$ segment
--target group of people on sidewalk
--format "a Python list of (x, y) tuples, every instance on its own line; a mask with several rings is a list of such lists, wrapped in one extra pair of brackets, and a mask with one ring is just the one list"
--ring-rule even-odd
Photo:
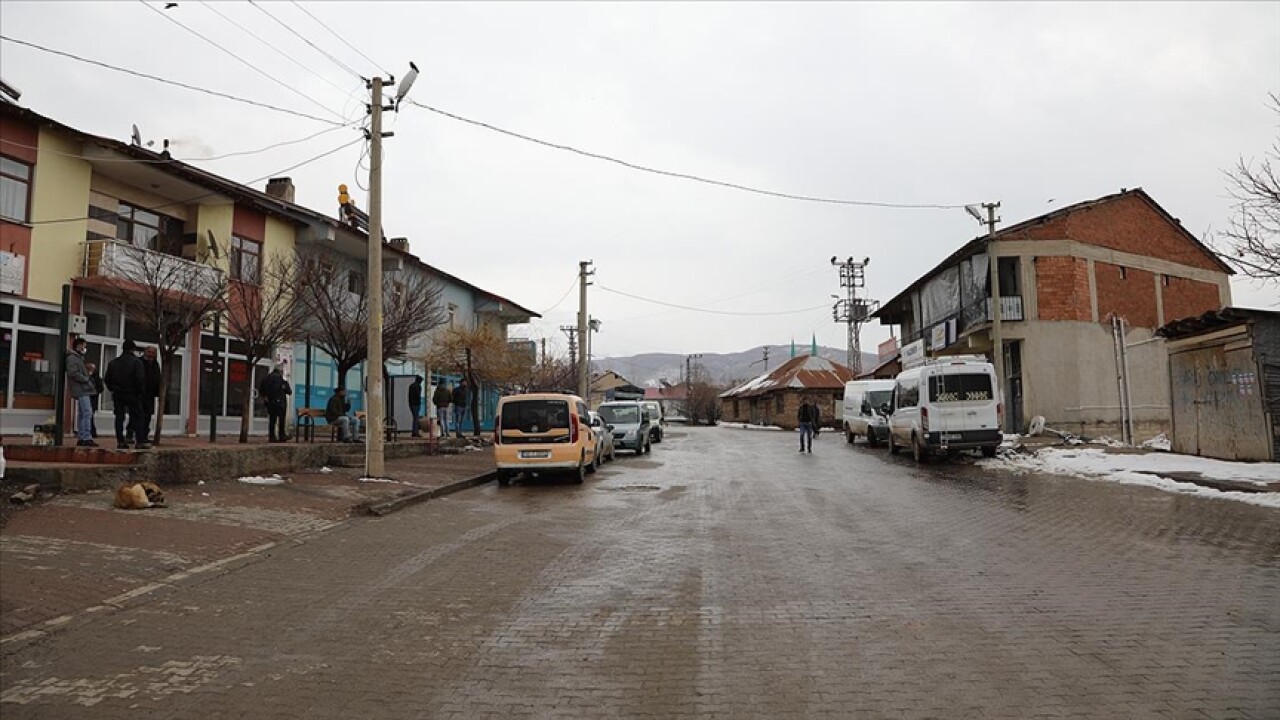
[[(436, 419), (441, 436), (450, 435), (451, 419), (453, 431), (460, 439), (464, 425), (470, 420), (471, 389), (464, 378), (455, 386), (443, 381), (437, 385), (431, 399), (436, 409)], [(420, 436), (419, 423), (422, 407), (422, 377), (418, 376), (409, 391), (409, 404), (414, 416), (414, 437)]]
[(118, 449), (146, 449), (150, 447), (149, 440), (152, 422), (160, 396), (161, 376), (157, 350), (154, 346), (140, 347), (132, 340), (124, 340), (122, 354), (108, 363), (105, 375), (99, 376), (95, 364), (85, 360), (88, 344), (82, 337), (74, 341), (65, 361), (70, 393), (75, 405), (77, 447), (100, 447), (95, 441), (97, 430), (94, 415), (104, 390), (110, 392), (113, 400), (114, 426)]

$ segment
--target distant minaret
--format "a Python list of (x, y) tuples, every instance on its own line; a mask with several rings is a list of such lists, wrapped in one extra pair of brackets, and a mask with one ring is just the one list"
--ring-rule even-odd
[(816, 342), (816, 332), (811, 337), (811, 356), (818, 357), (818, 350)]
[(791, 343), (790, 353), (790, 357), (793, 358), (796, 356), (796, 347), (795, 342), (793, 337)]

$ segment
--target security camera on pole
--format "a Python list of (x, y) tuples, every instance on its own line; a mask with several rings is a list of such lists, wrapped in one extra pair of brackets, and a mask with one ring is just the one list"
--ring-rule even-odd
[(403, 78), (397, 90), (394, 105), (383, 106), (383, 84), (394, 84), (394, 78), (375, 77), (367, 82), (371, 92), (371, 101), (368, 108), (371, 118), (369, 137), (370, 142), (368, 255), (367, 260), (369, 323), (367, 338), (366, 383), (366, 477), (385, 477), (384, 450), (384, 391), (382, 334), (384, 324), (382, 300), (383, 287), (382, 268), (382, 139), (394, 135), (382, 132), (382, 111), (387, 110), (395, 111), (412, 86), (418, 74), (416, 66), (411, 62), (409, 71)]

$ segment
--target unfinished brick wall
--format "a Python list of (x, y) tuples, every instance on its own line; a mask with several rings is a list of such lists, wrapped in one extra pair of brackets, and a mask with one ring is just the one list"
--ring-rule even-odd
[(1182, 318), (1198, 316), (1208, 311), (1221, 309), (1222, 305), (1219, 288), (1217, 285), (1184, 278), (1170, 277), (1162, 290), (1165, 323)]
[(1079, 258), (1063, 257), (1038, 257), (1034, 259), (1036, 280), (1038, 313), (1041, 320), (1064, 321), (1090, 321), (1092, 317), (1090, 298), (1087, 261)]
[(1154, 328), (1158, 326), (1157, 304), (1153, 273), (1147, 271), (1099, 262), (1094, 264), (1099, 320), (1106, 323), (1114, 316), (1124, 318), (1131, 327)]

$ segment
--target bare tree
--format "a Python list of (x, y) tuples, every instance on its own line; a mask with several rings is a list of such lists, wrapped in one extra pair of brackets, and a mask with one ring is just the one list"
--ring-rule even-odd
[(259, 361), (271, 357), (276, 347), (299, 337), (308, 315), (299, 299), (297, 290), (302, 275), (296, 257), (290, 255), (271, 255), (253, 277), (231, 281), (222, 310), (226, 315), (228, 333), (242, 341), (248, 369), (243, 384), (239, 442), (247, 443), (253, 409), (253, 369)]
[(721, 402), (719, 396), (726, 388), (717, 387), (704, 382), (695, 382), (691, 384), (687, 400), (687, 411), (691, 423), (697, 424), (703, 422), (714, 425), (721, 415)]
[(528, 353), (512, 346), (503, 332), (493, 327), (484, 326), (472, 329), (452, 327), (436, 334), (423, 361), (430, 367), (462, 374), (471, 388), (470, 408), (474, 435), (479, 435), (479, 388), (485, 383), (501, 386), (515, 386), (528, 378), (532, 363)]
[[(339, 372), (338, 387), (345, 387), (347, 373), (367, 358), (368, 350), (367, 333), (370, 322), (367, 286), (361, 274), (347, 265), (341, 256), (325, 251), (307, 258), (301, 265), (298, 297), (307, 314), (304, 330), (315, 344), (333, 358)], [(397, 278), (388, 273), (383, 283), (383, 351), (386, 358), (403, 357), (411, 340), (446, 322), (446, 313), (441, 303), (442, 287), (438, 281), (424, 274), (402, 271)]]
[[(227, 275), (218, 268), (199, 262), (118, 242), (96, 243), (91, 247), (90, 262), (96, 262), (99, 275), (113, 279), (102, 292), (112, 301), (122, 306), (127, 316), (153, 333), (156, 338), (157, 352), (162, 365), (159, 393), (159, 403), (154, 430), (154, 443), (160, 444), (166, 402), (176, 354), (184, 345), (191, 331), (222, 306), (228, 287)], [(191, 362), (198, 362), (198, 348), (192, 348)]]
[[(1280, 281), (1280, 174), (1280, 140), (1278, 138), (1260, 161), (1247, 161), (1240, 157), (1235, 168), (1227, 172), (1228, 190), (1234, 201), (1234, 215), (1227, 230), (1221, 232), (1221, 239), (1226, 246), (1225, 259), (1247, 276), (1268, 281)], [(1280, 97), (1273, 93), (1269, 96), (1272, 108), (1280, 116)]]

